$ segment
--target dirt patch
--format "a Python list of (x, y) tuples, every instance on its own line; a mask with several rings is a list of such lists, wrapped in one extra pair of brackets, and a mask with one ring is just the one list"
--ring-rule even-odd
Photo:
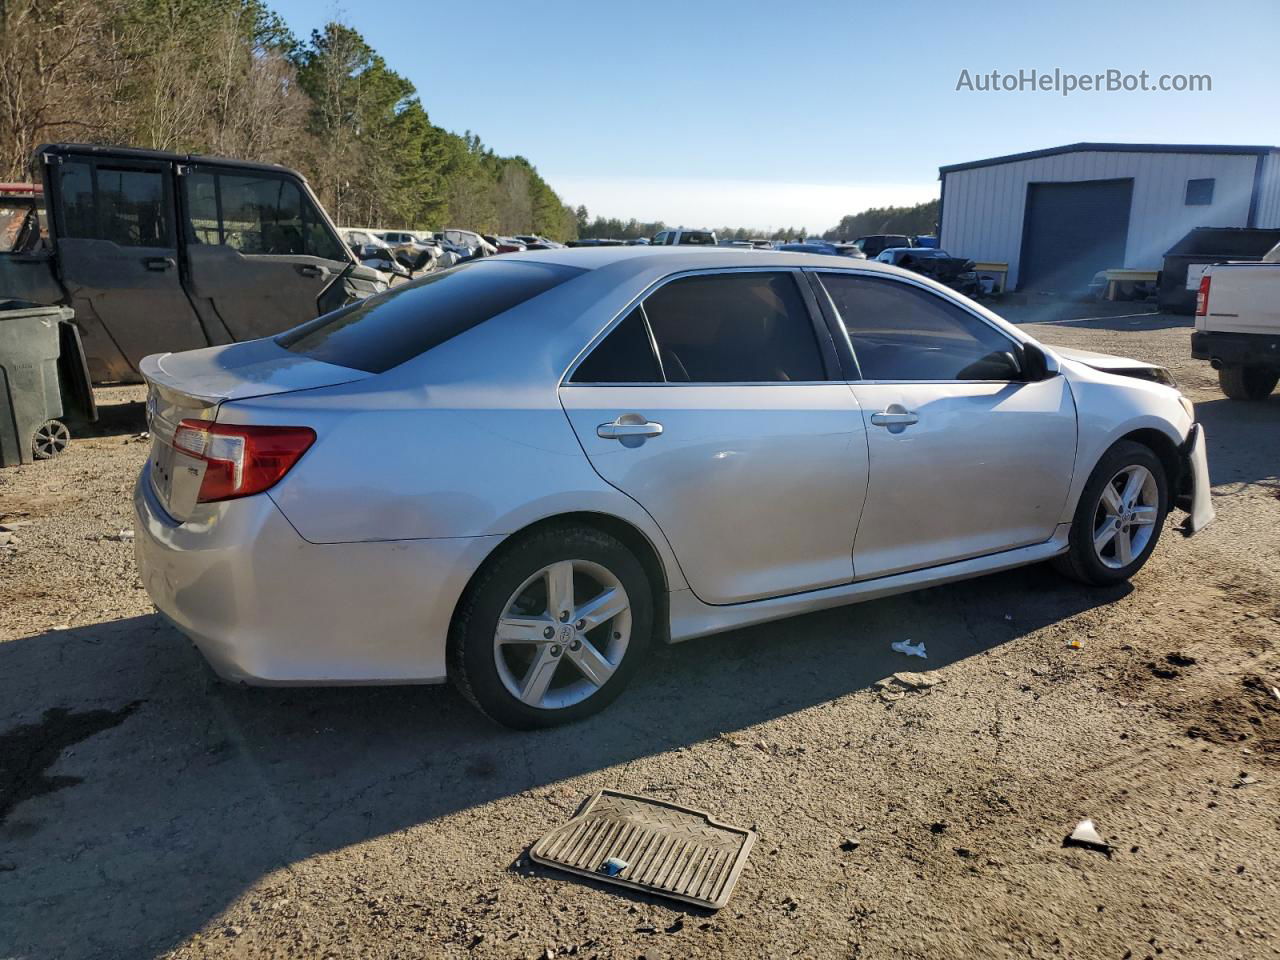
[(0, 823), (4, 822), (11, 811), (22, 801), (80, 783), (82, 778), (71, 776), (50, 776), (45, 773), (58, 759), (66, 748), (120, 724), (141, 705), (141, 701), (134, 701), (115, 711), (101, 709), (78, 712), (61, 707), (47, 709), (40, 723), (22, 725), (0, 734)]

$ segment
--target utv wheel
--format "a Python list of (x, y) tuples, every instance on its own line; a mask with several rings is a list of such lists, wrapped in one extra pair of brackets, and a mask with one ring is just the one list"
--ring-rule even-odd
[(1167, 478), (1161, 461), (1147, 446), (1123, 440), (1111, 448), (1096, 466), (1083, 491), (1072, 524), (1068, 552), (1055, 559), (1055, 566), (1066, 576), (1095, 585), (1110, 585), (1128, 580), (1144, 565), (1158, 542), (1168, 508)]
[(51, 419), (46, 421), (37, 428), (32, 437), (32, 452), (34, 460), (46, 460), (51, 459), (63, 452), (70, 442), (71, 436), (69, 429), (61, 420)]
[(1266, 400), (1280, 380), (1280, 372), (1264, 367), (1236, 365), (1224, 365), (1219, 370), (1219, 381), (1221, 389), (1225, 396), (1233, 400), (1252, 401)]
[(462, 694), (493, 720), (517, 729), (546, 727), (587, 717), (615, 700), (647, 653), (654, 623), (651, 587), (642, 565), (620, 541), (589, 526), (550, 527), (505, 547), (481, 572), (465, 594), (452, 626), (449, 643), (449, 675)]

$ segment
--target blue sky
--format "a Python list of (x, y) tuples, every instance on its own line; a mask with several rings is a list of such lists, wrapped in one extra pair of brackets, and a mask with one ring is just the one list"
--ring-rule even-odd
[[(872, 205), (915, 202), (936, 196), (938, 165), (1079, 141), (1280, 144), (1280, 118), (1274, 73), (1280, 2), (1096, 2), (1050, 3), (912, 0), (895, 4), (710, 0), (619, 2), (615, 0), (490, 0), (344, 6), (304, 0), (268, 0), (300, 37), (334, 16), (357, 28), (393, 68), (413, 81), (433, 122), (452, 130), (474, 130), (497, 152), (526, 155), (565, 200), (600, 214), (691, 225), (832, 226), (840, 216)], [(962, 68), (977, 73), (1041, 70), (1211, 75), (1211, 93), (957, 92)]]

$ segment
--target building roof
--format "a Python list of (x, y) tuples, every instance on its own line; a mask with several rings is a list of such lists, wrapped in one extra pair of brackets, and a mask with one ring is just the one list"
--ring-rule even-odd
[(1090, 142), (1081, 142), (1066, 145), (943, 166), (939, 168), (940, 177), (949, 173), (1077, 152), (1173, 153), (1192, 154), (1239, 155), (1263, 155), (1278, 150), (1276, 146), (1250, 145), (1164, 144), (1137, 144)]

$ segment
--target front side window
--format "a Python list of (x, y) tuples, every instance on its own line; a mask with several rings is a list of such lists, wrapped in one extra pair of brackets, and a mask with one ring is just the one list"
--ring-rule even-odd
[(897, 280), (846, 274), (823, 273), (821, 279), (850, 338), (863, 380), (889, 381), (1011, 380), (1017, 375), (1016, 345), (1006, 336), (957, 305), (915, 285)]
[(662, 368), (668, 381), (693, 383), (818, 381), (827, 379), (810, 316), (791, 272), (733, 272), (679, 278), (661, 287), (642, 304), (659, 351)]
[(235, 174), (212, 170), (199, 170), (182, 177), (187, 210), (187, 235), (192, 243), (226, 245), (246, 255), (303, 255), (334, 260), (345, 260), (340, 243), (335, 239), (312, 202), (292, 179), (256, 173)]
[(404, 284), (308, 322), (278, 337), (276, 342), (290, 350), (319, 361), (375, 373), (382, 373), (584, 272), (576, 267), (499, 259), (474, 261)]

